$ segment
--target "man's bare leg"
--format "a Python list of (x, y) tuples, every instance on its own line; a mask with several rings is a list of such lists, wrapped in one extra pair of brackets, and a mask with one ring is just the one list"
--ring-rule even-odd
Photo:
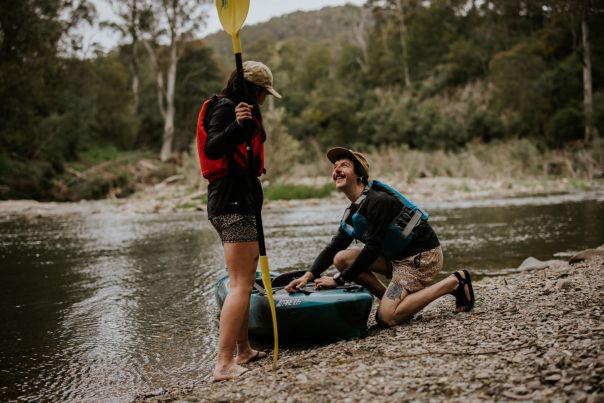
[[(459, 282), (455, 276), (452, 275), (432, 285), (417, 292), (409, 294), (399, 283), (391, 282), (386, 291), (385, 296), (382, 300), (378, 309), (377, 319), (380, 324), (388, 326), (393, 326), (401, 323), (411, 318), (416, 313), (420, 311), (433, 301), (445, 295), (450, 294), (457, 288)], [(466, 294), (468, 294), (467, 286), (466, 288)]]
[[(357, 276), (354, 281), (359, 284), (365, 287), (376, 297), (382, 299), (383, 296), (386, 289), (385, 285), (371, 272), (376, 272), (386, 276), (391, 276), (391, 267), (384, 258), (380, 256), (369, 268), (369, 271), (364, 271)], [(338, 252), (334, 258), (334, 265), (340, 272), (350, 267), (361, 251), (361, 248), (351, 248)]]

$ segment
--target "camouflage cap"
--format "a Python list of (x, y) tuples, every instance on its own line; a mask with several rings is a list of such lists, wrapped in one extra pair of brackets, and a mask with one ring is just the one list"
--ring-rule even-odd
[(339, 147), (335, 147), (328, 150), (327, 154), (327, 158), (333, 163), (343, 158), (347, 158), (357, 163), (363, 171), (364, 176), (367, 178), (369, 175), (369, 165), (364, 155), (360, 153), (347, 148)]
[(264, 88), (272, 95), (278, 98), (282, 98), (280, 94), (273, 88), (273, 77), (272, 73), (268, 67), (264, 64), (260, 62), (254, 61), (247, 61), (243, 63), (244, 78), (249, 81), (259, 86)]

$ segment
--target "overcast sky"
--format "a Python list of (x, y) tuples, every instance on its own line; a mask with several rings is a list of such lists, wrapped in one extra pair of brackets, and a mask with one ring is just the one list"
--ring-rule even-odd
[[(271, 18), (300, 10), (306, 11), (311, 10), (316, 10), (328, 6), (342, 5), (348, 3), (358, 5), (362, 5), (366, 0), (250, 0), (250, 7), (247, 19), (246, 17), (245, 25), (252, 25), (261, 22), (267, 21)], [(95, 42), (100, 44), (106, 50), (115, 46), (119, 38), (117, 35), (106, 30), (99, 30), (98, 24), (94, 27), (85, 29), (85, 53), (87, 48), (90, 49)], [(220, 23), (215, 9), (214, 0), (208, 7), (209, 17), (206, 28), (202, 31), (200, 37), (213, 33), (221, 29)], [(111, 8), (104, 0), (92, 0), (97, 9), (99, 20), (110, 20), (114, 18)]]

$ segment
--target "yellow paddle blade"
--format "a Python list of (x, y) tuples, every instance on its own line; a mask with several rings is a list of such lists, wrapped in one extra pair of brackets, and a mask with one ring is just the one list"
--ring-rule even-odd
[(226, 32), (231, 36), (232, 40), (234, 53), (241, 53), (241, 46), (239, 32), (247, 16), (249, 9), (249, 0), (216, 0), (216, 6), (221, 24), (225, 32)]
[(273, 366), (273, 370), (276, 370), (276, 368), (278, 357), (278, 333), (276, 313), (269, 270), (268, 257), (266, 256), (260, 256), (259, 260), (263, 284), (268, 298), (273, 324), (274, 343)]

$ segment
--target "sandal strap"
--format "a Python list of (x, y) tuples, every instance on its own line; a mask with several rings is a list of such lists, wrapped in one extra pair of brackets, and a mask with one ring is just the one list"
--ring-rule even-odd
[(462, 277), (460, 273), (456, 271), (456, 272), (453, 273), (458, 280), (459, 281), (458, 288), (459, 289), (460, 287), (464, 287), (467, 283), (466, 279)]

